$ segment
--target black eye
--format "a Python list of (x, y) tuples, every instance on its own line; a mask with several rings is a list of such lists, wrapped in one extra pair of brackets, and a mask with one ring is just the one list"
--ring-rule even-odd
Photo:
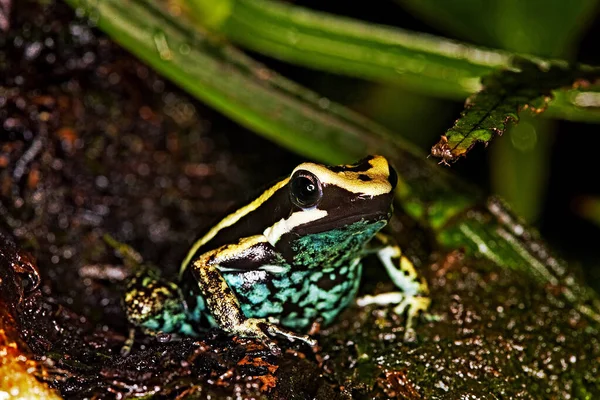
[(315, 175), (307, 171), (300, 170), (295, 172), (290, 181), (290, 193), (292, 202), (299, 207), (304, 208), (309, 208), (315, 206), (322, 199), (322, 189), (320, 181)]

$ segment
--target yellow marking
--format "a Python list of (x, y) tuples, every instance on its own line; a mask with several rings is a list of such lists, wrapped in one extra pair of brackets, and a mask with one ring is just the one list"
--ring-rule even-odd
[[(403, 254), (401, 249), (395, 242), (391, 236), (380, 232), (376, 234), (375, 239), (379, 241), (385, 247), (380, 250), (380, 259), (388, 271), (391, 271), (387, 268), (394, 263), (391, 263), (392, 259), (400, 258), (399, 263), (399, 270), (403, 272), (414, 284), (418, 283), (417, 295), (424, 296), (429, 296), (429, 291), (428, 284), (426, 279), (418, 273), (413, 262)], [(391, 264), (387, 264), (388, 261), (383, 260), (388, 257)], [(383, 250), (383, 259), (381, 253)]]
[[(334, 172), (325, 166), (313, 163), (304, 163), (295, 168), (294, 173), (298, 170), (306, 170), (316, 175), (323, 184), (335, 185), (354, 193), (358, 193), (373, 196), (390, 193), (392, 191), (392, 187), (389, 181), (389, 163), (383, 156), (373, 156), (375, 157), (367, 162), (372, 166), (369, 170), (362, 172), (344, 171)], [(371, 181), (363, 181), (359, 179), (359, 175), (366, 175), (372, 179)], [(352, 168), (351, 164), (344, 167)]]
[(424, 296), (428, 296), (429, 292), (428, 284), (425, 278), (418, 273), (415, 267), (413, 262), (411, 261), (406, 256), (402, 255), (400, 261), (400, 269), (407, 274), (410, 279), (414, 281), (420, 281), (419, 285), (418, 294)]
[(157, 297), (159, 293), (165, 295), (170, 295), (171, 292), (166, 288), (164, 287), (160, 287), (156, 289), (153, 289), (152, 291), (152, 295), (153, 297)]
[(228, 286), (225, 280), (224, 279), (221, 283), (221, 292), (224, 293), (228, 288)]
[(285, 178), (268, 189), (264, 192), (256, 199), (247, 205), (237, 210), (233, 213), (228, 215), (197, 241), (194, 244), (183, 261), (180, 268), (180, 279), (187, 266), (198, 249), (216, 236), (219, 231), (232, 225), (239, 221), (242, 218), (258, 208), (262, 204), (267, 201), (270, 197), (289, 182), (289, 178)]
[(412, 279), (416, 279), (418, 275), (414, 267), (414, 265), (406, 256), (402, 256), (400, 260), (400, 269), (404, 272)]
[(418, 293), (422, 296), (429, 296), (429, 290), (427, 280), (417, 272), (413, 262), (409, 260), (406, 256), (403, 255), (400, 261), (400, 268), (407, 273), (409, 277), (415, 281), (420, 281)]
[(286, 219), (282, 219), (274, 224), (273, 226), (266, 228), (263, 234), (271, 245), (275, 246), (275, 245), (283, 235), (289, 232), (293, 229), (301, 225), (307, 224), (324, 218), (328, 215), (327, 211), (316, 208), (312, 209), (299, 211), (293, 213)]
[(243, 251), (248, 249), (257, 244), (262, 243), (266, 243), (267, 241), (266, 237), (262, 235), (256, 235), (240, 239), (238, 243), (225, 245), (204, 254), (198, 258), (198, 260), (194, 262), (194, 266), (197, 268), (202, 265), (208, 265), (208, 261), (211, 256), (216, 255), (216, 257), (211, 261), (210, 265), (222, 263), (236, 257), (243, 257)]
[(424, 296), (428, 296), (429, 295), (429, 291), (428, 284), (425, 278), (423, 277), (421, 277), (421, 282), (419, 290), (419, 293)]
[[(390, 236), (381, 232), (378, 232), (375, 236), (376, 239), (380, 241), (382, 245), (387, 246), (391, 241)], [(399, 252), (401, 252), (401, 250), (399, 246), (395, 246), (397, 247)]]

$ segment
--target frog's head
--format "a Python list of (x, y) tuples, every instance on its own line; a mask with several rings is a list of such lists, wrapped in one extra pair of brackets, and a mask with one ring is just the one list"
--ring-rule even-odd
[(295, 168), (287, 185), (292, 207), (289, 217), (280, 221), (265, 231), (268, 240), (279, 247), (288, 247), (302, 238), (309, 236), (317, 239), (315, 235), (327, 232), (340, 232), (352, 226), (348, 235), (365, 236), (366, 241), (387, 223), (391, 215), (392, 209), (393, 192), (397, 182), (397, 176), (395, 171), (383, 156), (369, 156), (351, 165), (329, 166), (313, 163), (304, 163)]

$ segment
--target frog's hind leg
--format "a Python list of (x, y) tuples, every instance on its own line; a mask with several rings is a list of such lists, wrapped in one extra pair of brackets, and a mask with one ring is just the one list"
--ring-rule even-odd
[(299, 335), (286, 329), (281, 328), (271, 321), (259, 318), (248, 318), (244, 315), (237, 297), (221, 273), (224, 269), (235, 270), (235, 266), (243, 262), (245, 270), (259, 267), (273, 262), (278, 256), (273, 247), (262, 234), (241, 239), (237, 243), (226, 245), (203, 254), (192, 261), (191, 270), (197, 281), (198, 287), (215, 322), (219, 327), (227, 332), (243, 337), (255, 338), (261, 341), (275, 354), (279, 354), (281, 350), (269, 337), (278, 335), (285, 337), (291, 341), (300, 340), (312, 346), (316, 344), (315, 340), (305, 335)]
[(157, 270), (145, 266), (128, 283), (124, 298), (124, 303), (128, 320), (145, 333), (155, 335), (160, 332), (167, 333), (182, 333), (189, 334), (190, 327), (185, 303), (179, 287), (174, 283), (161, 278)]
[(426, 280), (418, 274), (413, 264), (407, 257), (403, 255), (401, 249), (390, 236), (380, 233), (373, 239), (381, 245), (376, 251), (376, 253), (391, 279), (398, 288), (402, 290), (401, 292), (390, 292), (372, 296), (365, 296), (357, 300), (358, 306), (365, 306), (371, 304), (386, 305), (391, 304), (395, 304), (394, 312), (398, 314), (407, 313), (407, 319), (405, 333), (404, 337), (405, 341), (413, 341), (417, 338), (414, 329), (414, 319), (421, 312), (426, 312), (430, 305), (429, 290)]

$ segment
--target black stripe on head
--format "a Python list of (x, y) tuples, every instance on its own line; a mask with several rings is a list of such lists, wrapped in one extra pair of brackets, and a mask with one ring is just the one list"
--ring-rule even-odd
[(333, 172), (340, 172), (344, 171), (355, 172), (365, 172), (371, 169), (372, 167), (369, 161), (375, 157), (371, 155), (362, 159), (355, 163), (350, 165), (330, 166), (326, 167)]

